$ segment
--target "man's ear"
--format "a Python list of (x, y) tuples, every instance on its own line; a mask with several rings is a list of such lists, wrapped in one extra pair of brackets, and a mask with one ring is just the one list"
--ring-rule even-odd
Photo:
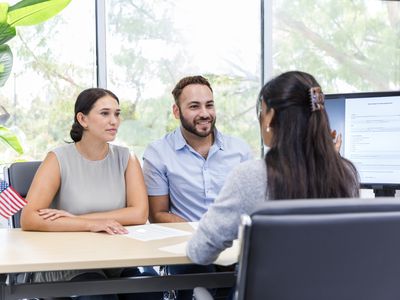
[(79, 123), (83, 128), (87, 128), (87, 126), (88, 126), (86, 121), (86, 117), (82, 112), (78, 112), (76, 116), (77, 120)]
[(180, 113), (178, 105), (175, 103), (174, 103), (172, 108), (173, 110), (174, 117), (177, 119), (180, 119)]

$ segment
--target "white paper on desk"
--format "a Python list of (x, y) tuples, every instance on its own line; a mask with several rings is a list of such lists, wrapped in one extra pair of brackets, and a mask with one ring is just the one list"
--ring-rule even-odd
[(148, 224), (146, 225), (141, 225), (128, 228), (129, 233), (126, 236), (130, 238), (137, 239), (143, 241), (148, 241), (176, 237), (190, 235), (192, 234), (189, 232), (167, 227), (154, 224)]
[[(234, 240), (233, 243), (232, 247), (226, 249), (219, 255), (217, 259), (214, 263), (215, 264), (223, 266), (228, 266), (238, 262), (239, 251), (240, 245), (238, 240)], [(175, 254), (182, 255), (186, 255), (186, 252), (187, 242), (177, 244), (173, 245), (159, 248), (159, 250), (164, 251)]]

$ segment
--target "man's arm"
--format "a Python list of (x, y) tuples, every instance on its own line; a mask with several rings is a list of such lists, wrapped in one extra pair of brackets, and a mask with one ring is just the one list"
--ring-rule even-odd
[(148, 196), (149, 202), (149, 219), (151, 223), (163, 223), (182, 222), (186, 222), (188, 221), (174, 214), (169, 212), (169, 201), (170, 203), (169, 195), (163, 195), (159, 196)]

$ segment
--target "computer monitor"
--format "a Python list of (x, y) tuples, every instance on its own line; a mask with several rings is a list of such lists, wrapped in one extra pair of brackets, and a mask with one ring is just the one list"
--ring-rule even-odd
[(325, 107), (329, 118), (331, 129), (336, 131), (342, 134), (343, 141), (340, 152), (342, 156), (353, 162), (359, 172), (361, 185), (362, 188), (369, 188), (374, 190), (376, 196), (393, 196), (396, 189), (400, 189), (400, 91), (396, 92), (376, 92), (364, 93), (330, 94), (325, 96)]

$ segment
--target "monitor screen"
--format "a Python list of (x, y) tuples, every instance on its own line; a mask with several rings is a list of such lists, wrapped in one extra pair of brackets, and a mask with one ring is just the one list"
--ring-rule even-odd
[(400, 91), (398, 92), (386, 92), (339, 94), (326, 95), (325, 107), (329, 118), (331, 129), (341, 133), (343, 141), (340, 152), (342, 156), (354, 163), (360, 175), (361, 187), (365, 188), (382, 189), (400, 189)]

